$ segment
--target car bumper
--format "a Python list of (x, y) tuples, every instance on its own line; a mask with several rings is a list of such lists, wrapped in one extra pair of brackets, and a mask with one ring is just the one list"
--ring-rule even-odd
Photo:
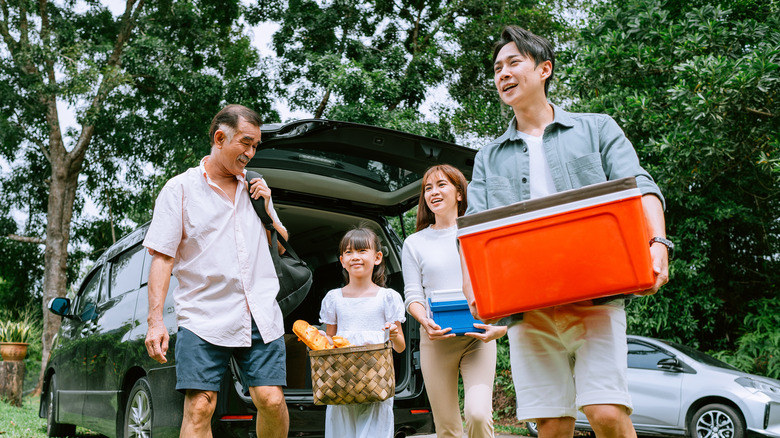
[(780, 397), (769, 397), (764, 394), (760, 394), (770, 399), (764, 403), (762, 428), (754, 427), (748, 427), (748, 435), (776, 438), (780, 438)]

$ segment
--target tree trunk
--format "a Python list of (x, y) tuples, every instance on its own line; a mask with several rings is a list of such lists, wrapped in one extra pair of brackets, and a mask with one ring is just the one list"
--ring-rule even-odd
[(0, 363), (0, 399), (5, 400), (11, 404), (18, 407), (22, 406), (22, 399), (23, 385), (25, 369), (25, 365), (23, 361), (4, 361)]
[(327, 105), (331, 92), (330, 87), (326, 90), (326, 93), (324, 94), (320, 104), (316, 110), (316, 111), (313, 117), (318, 119), (321, 118)]
[(67, 250), (70, 234), (70, 229), (78, 178), (83, 162), (83, 155), (74, 160), (70, 157), (65, 148), (56, 146), (51, 148), (52, 175), (49, 190), (46, 234), (45, 267), (43, 291), (43, 304), (44, 327), (42, 337), (42, 361), (38, 384), (34, 390), (34, 394), (39, 394), (41, 390), (45, 371), (50, 355), (54, 337), (60, 326), (62, 318), (48, 311), (48, 304), (53, 298), (64, 297), (67, 291), (67, 262), (68, 254)]
[[(107, 63), (107, 68), (100, 82), (95, 95), (86, 113), (88, 122), (84, 125), (74, 148), (70, 152), (64, 147), (56, 105), (56, 95), (41, 95), (41, 101), (46, 107), (45, 118), (49, 128), (48, 136), (49, 146), (48, 156), (51, 166), (51, 181), (49, 190), (46, 233), (45, 266), (43, 293), (43, 303), (44, 324), (42, 338), (42, 362), (38, 383), (33, 394), (40, 394), (55, 335), (61, 325), (61, 318), (48, 311), (48, 304), (53, 298), (65, 296), (67, 285), (67, 262), (71, 223), (79, 175), (82, 169), (86, 152), (95, 132), (94, 119), (101, 111), (106, 97), (117, 86), (116, 73), (121, 67), (120, 58), (144, 4), (144, 0), (126, 0), (126, 7), (114, 47)], [(46, 10), (47, 1), (41, 0), (41, 33), (45, 48), (51, 31)], [(56, 76), (53, 61), (48, 59), (45, 70), (45, 76), (50, 84), (56, 84)]]

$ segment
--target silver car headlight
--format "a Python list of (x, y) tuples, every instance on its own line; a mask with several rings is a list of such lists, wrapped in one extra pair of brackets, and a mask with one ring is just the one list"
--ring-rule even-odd
[(749, 377), (739, 377), (734, 381), (744, 387), (767, 393), (780, 394), (780, 385), (776, 385), (771, 383), (759, 380), (754, 379)]

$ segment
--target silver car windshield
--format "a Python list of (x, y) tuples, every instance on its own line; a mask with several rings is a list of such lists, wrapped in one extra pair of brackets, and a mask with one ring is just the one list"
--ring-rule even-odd
[(737, 368), (690, 347), (670, 341), (663, 341), (668, 345), (680, 351), (686, 355), (697, 361), (707, 365), (731, 370), (738, 371), (742, 371)]

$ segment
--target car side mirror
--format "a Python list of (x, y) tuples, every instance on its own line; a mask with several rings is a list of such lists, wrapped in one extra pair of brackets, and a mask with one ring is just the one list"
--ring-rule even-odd
[(683, 367), (678, 358), (674, 357), (662, 359), (657, 362), (657, 368), (664, 371), (681, 372), (683, 371)]
[(70, 315), (70, 301), (68, 298), (58, 297), (52, 299), (47, 306), (50, 311), (55, 314), (64, 317), (68, 318), (72, 318), (72, 315)]

